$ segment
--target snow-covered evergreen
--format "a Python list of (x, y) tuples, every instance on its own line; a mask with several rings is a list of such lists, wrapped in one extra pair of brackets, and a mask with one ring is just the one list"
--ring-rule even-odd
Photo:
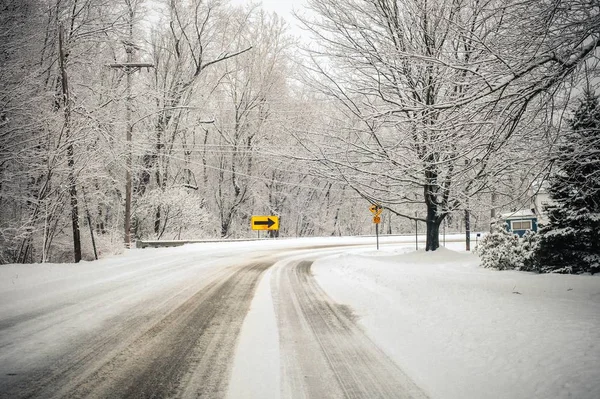
[(564, 140), (554, 161), (554, 173), (550, 179), (549, 193), (554, 203), (546, 208), (549, 221), (540, 231), (540, 242), (538, 254), (542, 272), (576, 273), (589, 272), (594, 273), (600, 271), (600, 107), (597, 95), (588, 90), (570, 123), (570, 129), (565, 132)]
[(539, 235), (533, 231), (527, 231), (519, 241), (519, 254), (521, 258), (520, 261), (521, 264), (519, 270), (526, 271), (539, 271), (539, 264), (537, 256), (539, 245)]
[(477, 249), (477, 253), (481, 260), (481, 266), (501, 270), (539, 271), (539, 264), (537, 256), (537, 249), (539, 245), (539, 235), (532, 231), (527, 231), (522, 238), (508, 230), (506, 223), (497, 222), (492, 225), (492, 232), (483, 238)]
[(484, 237), (478, 247), (477, 252), (482, 262), (482, 266), (488, 268), (493, 268), (501, 270), (520, 269), (522, 265), (522, 258), (520, 254), (521, 247), (518, 236), (508, 231), (505, 223), (498, 222), (493, 224), (492, 228), (492, 232)]

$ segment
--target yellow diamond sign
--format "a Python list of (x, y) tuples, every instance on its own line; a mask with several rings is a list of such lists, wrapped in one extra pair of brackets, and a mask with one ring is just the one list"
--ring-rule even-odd
[(375, 216), (379, 216), (382, 212), (382, 208), (380, 205), (374, 204), (370, 206), (369, 209)]

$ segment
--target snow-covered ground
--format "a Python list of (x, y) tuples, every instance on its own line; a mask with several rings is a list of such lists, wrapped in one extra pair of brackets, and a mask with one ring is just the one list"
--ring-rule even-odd
[[(33, 337), (12, 337), (10, 345), (0, 350), (0, 359), (10, 360), (15, 367), (44, 356), (40, 351), (52, 352), (47, 343), (66, 346), (83, 330), (89, 329), (105, 320), (132, 309), (139, 303), (150, 305), (157, 292), (181, 290), (188, 280), (211, 273), (235, 260), (260, 259), (262, 254), (278, 261), (262, 277), (240, 335), (229, 390), (229, 397), (278, 397), (282, 383), (280, 374), (281, 358), (271, 284), (277, 271), (300, 259), (316, 260), (312, 267), (315, 278), (332, 299), (351, 308), (369, 337), (418, 385), (433, 398), (479, 399), (484, 398), (600, 398), (600, 276), (539, 275), (519, 272), (501, 272), (479, 268), (479, 258), (464, 251), (461, 235), (449, 236), (447, 246), (434, 253), (414, 252), (414, 237), (383, 237), (380, 252), (374, 249), (374, 238), (323, 238), (249, 242), (195, 244), (177, 248), (131, 250), (120, 256), (82, 264), (0, 265), (0, 325), (10, 331), (10, 324), (23, 314), (33, 318), (37, 309), (51, 309), (54, 303), (73, 303), (72, 316), (67, 312), (62, 323), (46, 330), (37, 328)], [(9, 347), (28, 340), (39, 343), (27, 353), (11, 353)], [(350, 248), (334, 248), (343, 244), (356, 244)], [(122, 299), (110, 302), (115, 295)], [(196, 291), (190, 286), (189, 295)]]
[[(501, 272), (480, 268), (476, 255), (442, 248), (434, 253), (416, 252), (407, 248), (386, 250), (385, 246), (381, 252), (369, 251), (359, 254), (337, 255), (319, 260), (312, 266), (317, 280), (333, 299), (353, 308), (370, 337), (391, 356), (412, 379), (434, 398), (600, 398), (600, 276), (543, 275), (511, 271)], [(461, 250), (465, 244), (453, 243), (450, 247)]]

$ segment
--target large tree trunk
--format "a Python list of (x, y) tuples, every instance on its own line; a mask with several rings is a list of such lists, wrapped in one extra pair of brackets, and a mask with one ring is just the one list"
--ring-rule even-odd
[(63, 27), (61, 23), (59, 26), (59, 65), (61, 73), (62, 92), (64, 112), (64, 132), (66, 140), (68, 144), (67, 151), (67, 156), (68, 174), (72, 224), (74, 251), (74, 260), (77, 264), (81, 259), (81, 247), (80, 232), (78, 212), (78, 205), (77, 190), (75, 178), (74, 163), (74, 151), (72, 142), (70, 140), (70, 122), (71, 114), (69, 92), (65, 62), (66, 62), (63, 44)]
[(436, 251), (439, 247), (439, 228), (443, 218), (436, 215), (437, 213), (437, 204), (428, 204), (427, 210), (426, 229), (426, 251)]
[(438, 178), (437, 172), (433, 169), (429, 169), (426, 173), (426, 177), (429, 183), (425, 187), (424, 191), (425, 203), (427, 208), (426, 223), (426, 251), (436, 251), (439, 247), (439, 228), (447, 213), (443, 210), (446, 209), (444, 205), (447, 201), (447, 195), (438, 195), (439, 187), (436, 183)]

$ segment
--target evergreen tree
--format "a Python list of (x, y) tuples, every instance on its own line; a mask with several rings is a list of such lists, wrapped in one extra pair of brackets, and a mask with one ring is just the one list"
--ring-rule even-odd
[(520, 257), (521, 266), (520, 266), (519, 270), (524, 271), (539, 271), (538, 256), (539, 238), (539, 234), (532, 231), (528, 230), (519, 241), (520, 247), (518, 252)]
[(546, 208), (549, 221), (540, 231), (540, 240), (538, 254), (542, 271), (567, 273), (600, 272), (600, 109), (598, 96), (588, 90), (570, 122), (570, 129), (565, 133), (564, 142), (559, 148), (558, 154), (554, 160), (555, 172), (550, 179), (549, 193), (554, 203)]
[(484, 237), (481, 241), (477, 249), (477, 253), (481, 260), (481, 265), (486, 268), (492, 268), (500, 270), (520, 270), (523, 265), (518, 236), (513, 233), (508, 231), (508, 227), (506, 223), (497, 222), (492, 225), (492, 232)]

